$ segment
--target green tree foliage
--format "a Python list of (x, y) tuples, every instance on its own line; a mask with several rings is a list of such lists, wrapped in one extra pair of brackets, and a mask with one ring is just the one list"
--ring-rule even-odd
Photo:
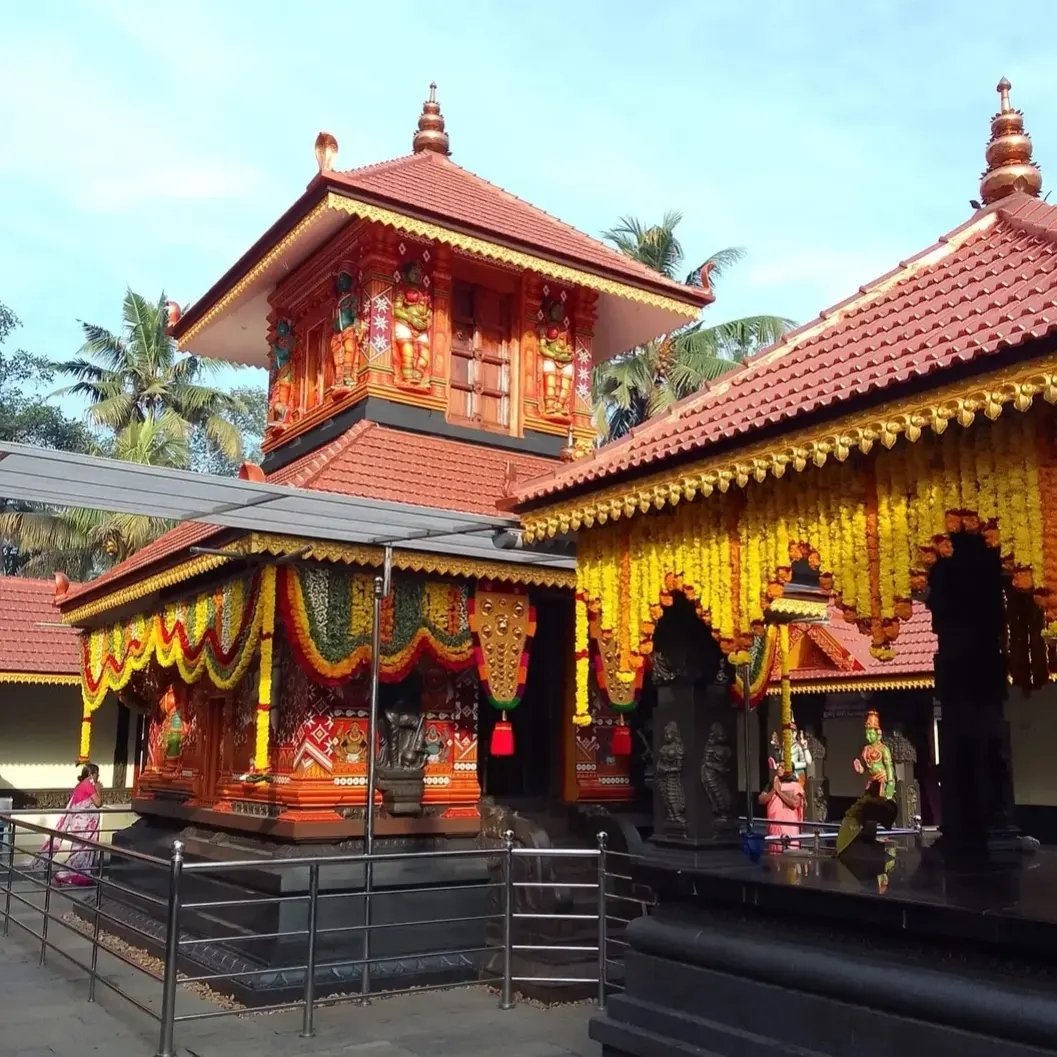
[[(234, 475), (244, 456), (259, 462), (267, 396), (261, 388), (245, 386), (228, 393), (204, 383), (219, 369), (215, 362), (181, 354), (167, 332), (164, 294), (155, 304), (128, 290), (123, 303), (123, 329), (119, 335), (92, 324), (83, 324), (85, 343), (76, 359), (56, 365), (22, 351), (7, 357), (0, 348), (0, 438), (99, 455), (153, 466), (183, 468)], [(63, 570), (72, 580), (86, 580), (121, 561), (171, 526), (160, 519), (80, 509), (52, 509), (36, 504), (6, 504), (0, 514), (0, 537), (4, 542), (5, 572), (41, 576)], [(87, 424), (67, 418), (56, 405), (44, 401), (40, 390), (62, 373), (75, 381), (52, 396), (78, 395), (88, 400)], [(0, 304), (0, 343), (18, 323), (13, 314)]]
[[(700, 321), (609, 360), (596, 368), (593, 381), (596, 425), (605, 441), (622, 436), (636, 425), (731, 370), (757, 350), (778, 340), (794, 323), (782, 317), (761, 315), (748, 317), (709, 327)], [(686, 273), (684, 250), (675, 233), (682, 215), (669, 210), (658, 225), (647, 226), (634, 217), (621, 218), (617, 225), (602, 236), (621, 252), (670, 279), (699, 287), (703, 270), (713, 283), (744, 257), (742, 248), (729, 248), (718, 251)]]

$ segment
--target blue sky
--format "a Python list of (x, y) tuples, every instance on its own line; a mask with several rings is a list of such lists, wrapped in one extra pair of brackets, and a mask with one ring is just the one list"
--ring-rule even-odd
[(669, 208), (683, 211), (682, 242), (693, 259), (726, 245), (745, 246), (750, 256), (720, 285), (711, 320), (770, 311), (804, 321), (965, 220), (977, 186), (998, 77), (1009, 76), (1045, 173), (1057, 173), (1057, 99), (1051, 75), (1057, 8), (1045, 1), (1017, 3), (1013, 19), (990, 3), (849, 2), (562, 0), (344, 3), (221, 0), (154, 4), (37, 0), (5, 11), (0, 93), (0, 298), (23, 318), (20, 345), (55, 358), (72, 355), (80, 345), (78, 318), (117, 327), (124, 286), (186, 302), (196, 299), (296, 197), (314, 173), (313, 142), (320, 128), (333, 132), (341, 145), (338, 167), (347, 168), (406, 153), (429, 80), (436, 79), (456, 161), (594, 235), (626, 213), (653, 220)]

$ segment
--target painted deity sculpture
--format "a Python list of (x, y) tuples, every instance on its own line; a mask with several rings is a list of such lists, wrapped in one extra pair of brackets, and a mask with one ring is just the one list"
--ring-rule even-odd
[(544, 417), (564, 420), (570, 418), (570, 404), (574, 379), (573, 351), (565, 303), (561, 298), (544, 297), (538, 315), (539, 323), (537, 329), (539, 345), (541, 380), (540, 390), (541, 394), (540, 410)]
[(329, 341), (333, 368), (332, 394), (339, 395), (353, 384), (363, 333), (363, 327), (359, 315), (358, 292), (353, 278), (348, 272), (341, 272), (338, 276), (335, 285), (338, 301), (334, 324), (334, 333)]
[(420, 265), (416, 262), (409, 262), (401, 269), (401, 278), (394, 297), (393, 306), (394, 376), (398, 384), (419, 388), (429, 388), (431, 359), (430, 352), (430, 327), (432, 319), (431, 301), (426, 289)]
[(169, 767), (176, 767), (181, 759), (185, 732), (183, 719), (180, 713), (174, 688), (170, 686), (165, 692), (160, 703), (162, 715), (162, 736), (161, 743), (164, 763)]
[(858, 757), (852, 762), (856, 772), (867, 776), (866, 794), (891, 801), (894, 797), (896, 786), (895, 772), (891, 752), (888, 746), (884, 744), (878, 713), (870, 710), (866, 715), (865, 732), (866, 744)]
[(283, 318), (276, 322), (270, 347), (271, 379), (268, 416), (270, 428), (282, 429), (286, 424), (291, 414), (291, 400), (294, 377), (294, 370), (292, 361), (296, 340), (293, 324), (289, 319)]

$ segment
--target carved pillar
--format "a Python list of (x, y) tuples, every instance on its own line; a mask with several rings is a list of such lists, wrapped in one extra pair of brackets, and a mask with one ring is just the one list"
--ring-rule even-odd
[(917, 762), (917, 753), (912, 743), (906, 736), (901, 726), (897, 724), (892, 733), (886, 736), (885, 740), (891, 752), (896, 780), (896, 800), (899, 810), (896, 823), (900, 827), (910, 827), (915, 824), (915, 820), (921, 813), (921, 801), (919, 784), (915, 778), (914, 767)]
[(825, 773), (826, 746), (824, 741), (816, 735), (813, 727), (804, 727), (804, 736), (806, 747), (811, 759), (807, 767), (807, 776), (805, 794), (805, 820), (812, 822), (823, 823), (828, 821), (828, 807), (829, 785)]
[(1019, 833), (1015, 826), (1009, 730), (1003, 711), (1008, 686), (1002, 648), (1004, 628), (1001, 561), (996, 551), (989, 549), (979, 536), (966, 533), (952, 534), (953, 556), (935, 564), (929, 575), (929, 603), (938, 644), (935, 660), (936, 695), (944, 707), (940, 738), (942, 786), (942, 843), (944, 850), (973, 852), (1000, 851), (1016, 847)]
[(542, 295), (542, 281), (536, 273), (527, 271), (522, 274), (521, 288), (519, 342), (520, 367), (521, 420), (538, 417), (539, 385), (538, 314)]
[(654, 638), (653, 680), (658, 695), (654, 721), (654, 843), (687, 847), (704, 847), (736, 832), (736, 797), (737, 785), (735, 713), (730, 703), (728, 683), (721, 652), (707, 629), (680, 595), (657, 626)]
[(438, 383), (446, 404), (448, 400), (448, 386), (450, 379), (451, 311), (451, 289), (452, 285), (451, 262), (452, 255), (450, 247), (438, 242), (435, 246), (435, 263), (432, 279), (433, 303), (433, 329), (432, 340), (433, 362), (432, 368), (434, 380)]
[(574, 432), (578, 437), (593, 438), (594, 432), (592, 421), (593, 410), (591, 396), (592, 371), (594, 362), (593, 340), (596, 321), (598, 296), (596, 292), (583, 288), (577, 288), (574, 321), (574, 384), (572, 407), (573, 411), (572, 422)]
[(376, 225), (366, 238), (360, 273), (361, 282), (362, 316), (365, 322), (365, 355), (368, 385), (384, 387), (387, 375), (392, 365), (392, 340), (393, 318), (392, 313), (397, 263), (396, 249), (397, 241), (396, 232)]

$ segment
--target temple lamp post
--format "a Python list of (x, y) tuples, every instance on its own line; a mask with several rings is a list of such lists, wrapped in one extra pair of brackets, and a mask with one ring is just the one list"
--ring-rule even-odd
[[(772, 601), (765, 613), (765, 622), (777, 626), (781, 679), (781, 714), (783, 773), (791, 773), (793, 769), (793, 722), (789, 665), (789, 629), (792, 624), (824, 624), (828, 622), (829, 595), (819, 586), (817, 574), (803, 561), (793, 566), (793, 577), (785, 587), (782, 596)], [(746, 665), (743, 672), (746, 719), (746, 746), (748, 739), (749, 673)], [(751, 832), (753, 811), (751, 796), (747, 794), (747, 824)], [(749, 785), (746, 755), (746, 786), (748, 791)]]

